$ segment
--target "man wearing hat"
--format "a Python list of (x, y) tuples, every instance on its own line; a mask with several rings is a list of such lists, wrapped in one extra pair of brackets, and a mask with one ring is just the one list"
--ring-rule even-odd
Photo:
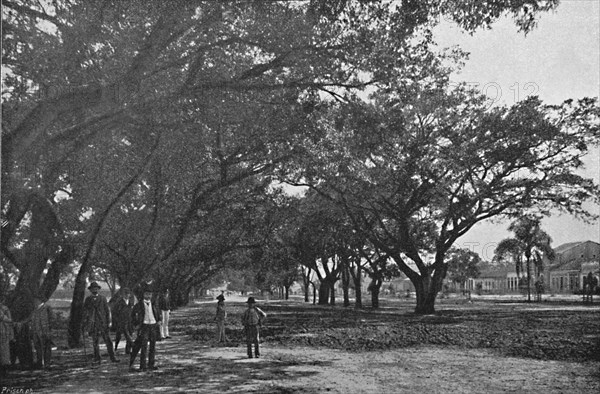
[(246, 336), (247, 350), (248, 359), (253, 357), (252, 350), (252, 344), (256, 345), (254, 354), (256, 358), (260, 358), (259, 343), (260, 327), (267, 314), (254, 305), (256, 304), (254, 297), (249, 297), (247, 301), (248, 307), (242, 316), (242, 322)]
[(225, 323), (227, 315), (224, 302), (225, 298), (222, 292), (217, 298), (218, 301), (216, 313), (215, 320), (217, 324), (217, 342), (227, 342), (227, 338), (225, 334)]
[[(156, 341), (160, 336), (159, 325), (161, 321), (161, 314), (157, 305), (152, 299), (153, 294), (153, 290), (151, 285), (147, 283), (143, 287), (143, 299), (138, 302), (134, 307), (132, 313), (132, 322), (135, 328), (139, 327), (137, 337), (133, 345), (129, 365), (130, 371), (134, 371), (133, 365), (138, 353), (141, 348), (140, 361), (140, 370), (145, 372), (148, 368), (152, 370), (157, 369), (155, 362), (155, 353)], [(148, 362), (146, 364), (146, 357), (148, 349), (148, 342), (149, 344)]]
[(109, 327), (111, 323), (111, 313), (106, 298), (99, 294), (100, 286), (97, 282), (92, 282), (87, 289), (92, 293), (84, 301), (84, 309), (82, 326), (85, 334), (87, 332), (92, 337), (94, 352), (94, 362), (101, 362), (99, 347), (99, 338), (102, 337), (106, 345), (111, 361), (116, 362), (120, 361), (115, 356), (112, 342), (109, 335)]
[(120, 289), (118, 300), (113, 307), (114, 314), (113, 325), (116, 331), (115, 342), (115, 352), (117, 351), (118, 345), (122, 335), (126, 339), (125, 353), (130, 355), (133, 342), (132, 336), (133, 328), (131, 320), (131, 316), (133, 305), (131, 298), (131, 292), (129, 288), (124, 287)]

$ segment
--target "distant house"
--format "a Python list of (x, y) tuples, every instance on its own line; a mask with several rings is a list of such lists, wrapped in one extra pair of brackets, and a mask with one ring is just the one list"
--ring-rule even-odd
[(514, 271), (507, 268), (490, 268), (482, 270), (478, 278), (469, 278), (466, 285), (466, 290), (474, 291), (478, 289), (485, 293), (503, 294), (518, 291), (518, 279)]
[[(545, 280), (545, 293), (571, 293), (581, 290), (583, 286), (583, 277), (590, 272), (600, 278), (600, 244), (592, 241), (565, 243), (554, 249), (556, 256), (553, 261), (545, 260), (544, 280)], [(514, 269), (500, 268), (495, 269), (491, 268), (482, 271), (478, 278), (469, 278), (466, 284), (466, 289), (473, 291), (479, 289), (485, 293), (503, 294), (519, 292), (519, 280)], [(536, 276), (532, 269), (532, 277)]]
[(582, 289), (583, 285), (583, 277), (591, 272), (598, 277), (600, 274), (600, 243), (592, 241), (579, 242), (564, 244), (555, 249), (556, 254), (556, 258), (549, 267), (547, 275), (548, 282), (550, 287), (549, 291), (555, 293), (571, 293)]

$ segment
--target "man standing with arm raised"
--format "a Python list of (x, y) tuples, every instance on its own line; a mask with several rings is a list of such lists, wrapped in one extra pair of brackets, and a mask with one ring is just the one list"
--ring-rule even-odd
[(256, 302), (254, 297), (249, 297), (247, 301), (248, 307), (242, 317), (242, 324), (243, 324), (246, 337), (247, 351), (248, 358), (253, 358), (252, 349), (252, 344), (254, 344), (255, 351), (254, 356), (260, 358), (259, 343), (260, 328), (267, 314), (264, 312), (255, 305)]

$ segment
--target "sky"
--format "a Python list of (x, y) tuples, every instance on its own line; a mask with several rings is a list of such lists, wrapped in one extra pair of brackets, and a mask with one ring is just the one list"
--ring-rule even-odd
[[(471, 54), (463, 69), (452, 77), (453, 82), (470, 82), (496, 104), (510, 105), (532, 94), (537, 95), (547, 104), (559, 104), (568, 98), (598, 97), (600, 89), (600, 3), (596, 0), (562, 0), (556, 10), (542, 15), (536, 29), (525, 35), (517, 31), (517, 27), (510, 18), (502, 19), (492, 26), (492, 30), (480, 30), (471, 36), (463, 32), (456, 26), (444, 21), (436, 31), (436, 40), (441, 47), (457, 45)], [(587, 224), (569, 215), (554, 215), (542, 221), (542, 227), (553, 239), (552, 247), (556, 247), (564, 243), (590, 240), (600, 242), (600, 221)], [(487, 260), (492, 259), (495, 246), (499, 241), (512, 235), (507, 229), (509, 221), (497, 222), (482, 222), (458, 240), (455, 245), (471, 249)], [(580, 175), (594, 179), (596, 183), (600, 182), (600, 148), (595, 147), (584, 160), (585, 166)], [(588, 203), (587, 208), (596, 214), (600, 214), (600, 206)]]

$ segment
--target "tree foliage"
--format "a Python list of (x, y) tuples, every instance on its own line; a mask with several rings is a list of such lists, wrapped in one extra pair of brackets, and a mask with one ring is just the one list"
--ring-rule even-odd
[[(301, 162), (307, 145), (328, 141), (332, 136), (320, 114), (332, 106), (331, 100), (347, 101), (366, 85), (396, 93), (412, 123), (419, 113), (439, 116), (416, 105), (435, 105), (430, 96), (413, 100), (419, 93), (408, 80), (432, 81), (442, 63), (429, 47), (431, 29), (441, 16), (450, 17), (469, 31), (488, 25), (506, 12), (513, 14), (520, 29), (529, 30), (538, 14), (555, 6), (557, 1), (504, 0), (484, 5), (474, 1), (336, 1), (313, 0), (306, 2), (262, 1), (91, 1), (63, 0), (36, 3), (18, 0), (3, 0), (3, 57), (2, 184), (2, 218), (8, 230), (2, 234), (3, 267), (19, 273), (17, 294), (35, 292), (47, 267), (43, 291), (50, 295), (57, 282), (55, 274), (70, 264), (79, 264), (72, 309), (71, 335), (76, 343), (86, 279), (94, 266), (110, 269), (122, 282), (130, 285), (146, 273), (174, 273), (166, 282), (192, 284), (206, 279), (239, 241), (253, 231), (251, 227), (235, 226), (245, 219), (246, 197), (256, 198), (252, 190), (265, 190), (277, 169), (285, 174), (292, 157)], [(580, 105), (564, 109), (563, 122), (570, 122), (575, 134), (588, 122), (589, 110)], [(410, 140), (430, 151), (410, 153), (420, 165), (435, 149), (416, 127)], [(558, 156), (551, 168), (558, 168), (570, 142), (559, 138), (555, 145), (541, 144), (539, 149)], [(40, 250), (34, 274), (26, 273), (20, 256), (32, 256)], [(430, 224), (411, 227), (424, 237), (419, 245), (423, 247), (433, 238)], [(505, 122), (501, 113), (485, 117), (471, 116), (475, 124)], [(578, 184), (567, 166), (563, 174), (553, 173), (552, 179), (565, 183)], [(451, 176), (425, 166), (423, 175), (434, 181)], [(479, 171), (488, 173), (498, 162), (482, 156)], [(520, 140), (510, 137), (500, 145), (510, 154)], [(504, 170), (509, 172), (536, 165), (526, 160)], [(525, 105), (513, 120), (530, 123)], [(453, 134), (458, 143), (484, 144), (490, 141), (469, 140)], [(468, 203), (450, 204), (449, 210), (475, 209)], [(576, 189), (580, 200), (590, 193), (591, 187)], [(560, 197), (545, 189), (543, 196), (553, 201)], [(494, 183), (488, 190), (473, 189), (473, 193), (496, 192)], [(330, 157), (327, 171), (340, 157)], [(333, 144), (350, 137), (341, 133)], [(441, 154), (452, 154), (442, 145)], [(578, 210), (567, 201), (564, 207)], [(411, 178), (409, 184), (424, 180)]]
[[(307, 158), (303, 163), (313, 162), (297, 179), (325, 193), (340, 203), (355, 225), (378, 248), (394, 259), (402, 272), (410, 278), (417, 290), (417, 311), (429, 313), (446, 274), (445, 255), (455, 242), (478, 222), (498, 216), (515, 217), (531, 209), (546, 214), (554, 208), (585, 218), (592, 216), (581, 205), (586, 200), (598, 202), (598, 185), (575, 174), (588, 145), (598, 143), (598, 108), (596, 99), (582, 99), (575, 104), (569, 101), (560, 106), (545, 106), (535, 97), (509, 107), (486, 109), (480, 99), (462, 90), (448, 91), (442, 86), (428, 86), (415, 80), (412, 99), (400, 89), (394, 94), (376, 95), (372, 103), (354, 103), (337, 105), (318, 121), (323, 133), (322, 140), (306, 146)], [(443, 69), (436, 81), (444, 80)]]
[(447, 257), (448, 271), (447, 269), (448, 279), (462, 286), (470, 278), (475, 278), (479, 277), (480, 273), (482, 260), (477, 253), (468, 249), (452, 249), (448, 251)]
[(501, 261), (511, 260), (515, 266), (517, 275), (520, 279), (524, 273), (523, 265), (524, 261), (526, 265), (526, 279), (528, 298), (530, 302), (531, 292), (531, 263), (534, 264), (535, 272), (534, 277), (537, 278), (544, 270), (544, 262), (554, 260), (555, 253), (551, 246), (552, 239), (546, 232), (541, 229), (541, 218), (531, 215), (526, 215), (514, 221), (509, 227), (509, 231), (514, 232), (514, 237), (505, 239), (500, 242), (496, 248), (495, 253), (497, 259)]

